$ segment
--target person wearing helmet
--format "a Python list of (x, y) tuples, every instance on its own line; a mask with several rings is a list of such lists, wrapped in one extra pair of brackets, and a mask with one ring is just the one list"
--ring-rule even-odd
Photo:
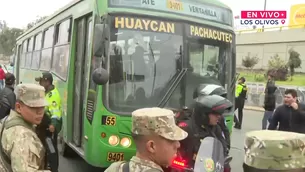
[(177, 124), (188, 133), (188, 137), (180, 142), (181, 144), (181, 148), (183, 156), (184, 157), (189, 160), (188, 166), (194, 166), (194, 161), (195, 163), (197, 153), (201, 144), (201, 140), (207, 137), (213, 137), (219, 140), (222, 144), (224, 148), (224, 153), (225, 158), (228, 154), (228, 147), (226, 142), (223, 136), (222, 137), (222, 132), (221, 128), (218, 123), (223, 113), (229, 111), (233, 108), (233, 104), (227, 99), (221, 96), (217, 95), (199, 95), (194, 101), (192, 109), (192, 114), (188, 120), (182, 121)]
[[(194, 90), (193, 95), (193, 99), (195, 99), (200, 95), (204, 96), (205, 95), (217, 95), (221, 96), (225, 98), (227, 97), (227, 93), (224, 87), (220, 85), (212, 84), (201, 84)], [(228, 149), (230, 149), (230, 133), (228, 128), (226, 125), (225, 121), (225, 117), (223, 116), (221, 116), (219, 121), (218, 124), (220, 127), (227, 143)]]

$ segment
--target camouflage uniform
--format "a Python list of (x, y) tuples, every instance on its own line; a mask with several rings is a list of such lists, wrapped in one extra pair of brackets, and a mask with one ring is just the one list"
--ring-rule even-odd
[[(4, 152), (11, 161), (11, 170), (15, 172), (51, 172), (48, 170), (43, 170), (45, 165), (44, 162), (45, 154), (45, 150), (40, 140), (35, 133), (35, 129), (34, 125), (30, 124), (23, 119), (21, 115), (16, 112), (12, 110), (6, 121), (5, 121), (3, 133), (1, 141)], [(42, 107), (47, 105), (45, 98), (45, 89), (41, 86), (34, 84), (20, 84), (15, 88), (16, 99), (22, 101), (26, 106), (33, 107)], [(6, 169), (3, 163), (3, 157), (1, 157), (0, 172), (11, 171)], [(5, 128), (13, 121), (18, 121), (18, 125), (15, 125), (9, 128)], [(3, 126), (1, 125), (1, 131)], [(19, 125), (21, 123), (24, 125)]]
[[(174, 117), (174, 113), (170, 110), (158, 108), (144, 108), (136, 110), (132, 114), (132, 133), (138, 135), (148, 135), (157, 134), (169, 140), (179, 141), (184, 139), (187, 137), (187, 133), (180, 128), (176, 125)], [(135, 156), (130, 159), (129, 168), (130, 172), (163, 172), (162, 167), (152, 161), (144, 160)], [(116, 162), (111, 165), (105, 172), (122, 172), (122, 167), (125, 162)]]
[(305, 135), (297, 133), (289, 132), (277, 131), (263, 130), (258, 131), (254, 131), (246, 133), (245, 144), (245, 156), (244, 163), (249, 166), (258, 169), (281, 170), (285, 170), (300, 169), (305, 168)]

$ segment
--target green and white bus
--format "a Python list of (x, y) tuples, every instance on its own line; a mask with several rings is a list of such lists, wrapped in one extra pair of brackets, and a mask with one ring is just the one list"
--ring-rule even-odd
[[(233, 18), (231, 9), (218, 0), (78, 0), (72, 2), (26, 32), (18, 38), (16, 48), (16, 56), (14, 68), (18, 83), (33, 83), (35, 78), (45, 71), (51, 72), (54, 77), (54, 83), (62, 95), (63, 109), (63, 127), (60, 140), (62, 144), (60, 148), (64, 156), (68, 156), (72, 152), (76, 152), (90, 164), (99, 167), (108, 167), (113, 161), (128, 160), (135, 154), (135, 146), (131, 138), (131, 112), (138, 108), (159, 106), (174, 109), (180, 109), (191, 104), (194, 89), (201, 83), (218, 83), (224, 85), (228, 92), (228, 98), (234, 102), (235, 72), (235, 35), (233, 29)], [(227, 124), (232, 131), (233, 117), (233, 112), (226, 117)]]

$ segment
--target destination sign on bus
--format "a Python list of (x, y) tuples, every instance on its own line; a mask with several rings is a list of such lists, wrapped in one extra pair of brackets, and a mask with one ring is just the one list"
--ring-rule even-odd
[(182, 14), (183, 15), (201, 18), (204, 19), (210, 20), (222, 23), (232, 26), (232, 21), (233, 17), (232, 12), (227, 9), (216, 7), (208, 4), (204, 4), (197, 2), (193, 0), (108, 0), (108, 6), (111, 8), (127, 8), (148, 9), (163, 12)]
[(114, 20), (114, 27), (117, 29), (131, 29), (147, 31), (160, 32), (165, 33), (169, 33), (173, 34), (177, 32), (176, 30), (181, 30), (177, 23), (165, 21), (151, 19), (132, 17), (124, 17), (116, 16)]
[(217, 41), (225, 42), (228, 43), (232, 43), (233, 37), (233, 36), (231, 33), (225, 32), (218, 30), (210, 28), (198, 26), (193, 25), (189, 25), (187, 28), (187, 31), (190, 36), (199, 37), (207, 39), (211, 39)]

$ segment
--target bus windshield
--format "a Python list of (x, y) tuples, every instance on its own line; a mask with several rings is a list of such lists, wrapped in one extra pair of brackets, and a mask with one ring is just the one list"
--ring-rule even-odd
[(109, 71), (110, 75), (109, 85), (107, 93), (109, 109), (116, 112), (130, 112), (139, 108), (146, 107), (153, 107), (158, 105), (163, 97), (167, 87), (171, 86), (172, 81), (181, 70), (181, 59), (183, 40), (182, 35), (145, 31), (126, 29), (119, 29), (111, 28), (110, 45), (110, 67)]
[[(155, 20), (154, 19), (124, 18), (115, 17), (115, 22), (111, 24), (109, 56), (109, 72), (110, 76), (106, 92), (104, 94), (108, 110), (112, 111), (118, 114), (128, 114), (137, 109), (145, 107), (165, 106), (169, 108), (180, 108), (191, 103), (193, 99), (193, 93), (196, 87), (200, 84), (216, 84), (225, 86), (228, 81), (230, 66), (233, 67), (230, 61), (232, 54), (232, 47), (230, 41), (232, 41), (232, 36), (223, 31), (211, 30), (210, 39), (200, 37), (187, 34), (187, 30), (182, 27), (186, 28), (190, 25), (175, 22)], [(201, 32), (202, 34), (209, 32)]]

